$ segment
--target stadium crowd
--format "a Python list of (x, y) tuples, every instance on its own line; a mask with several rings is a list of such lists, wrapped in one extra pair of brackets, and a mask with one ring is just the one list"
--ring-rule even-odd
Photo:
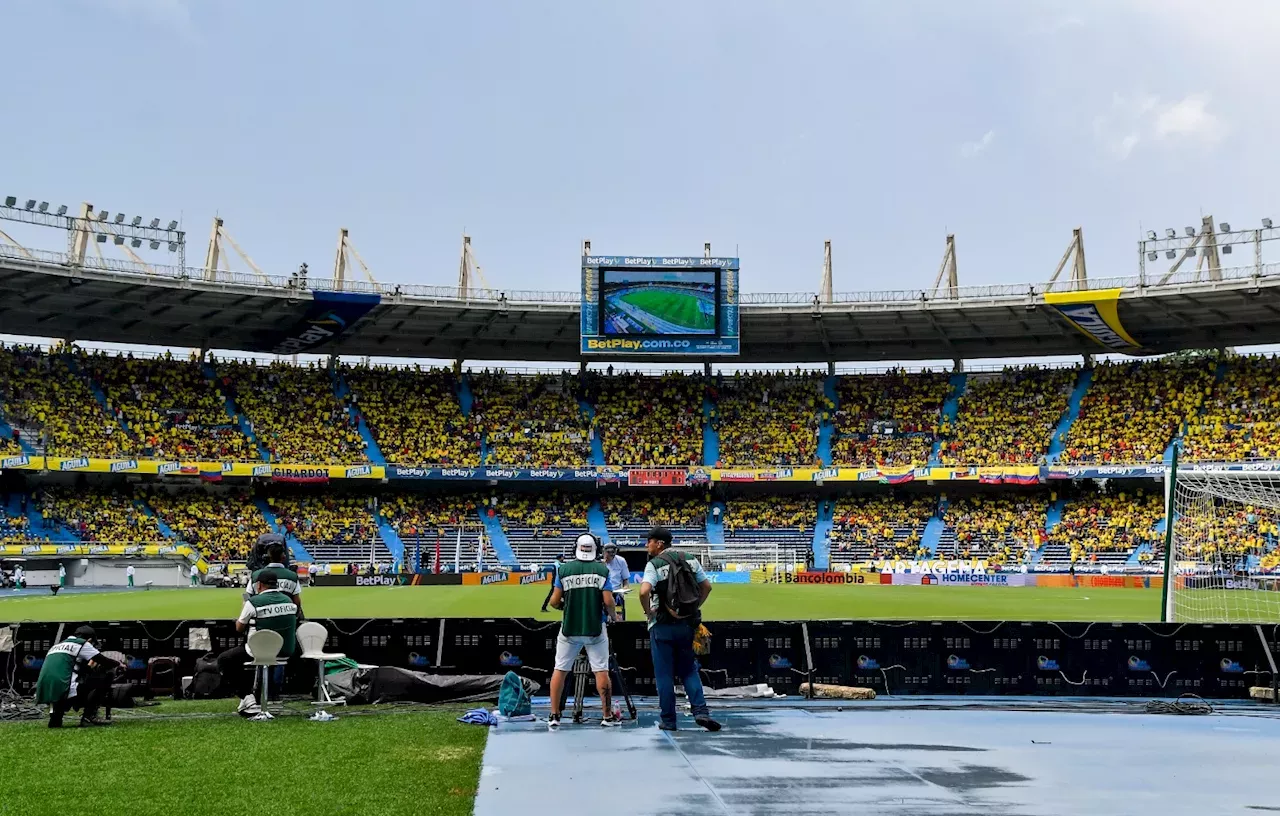
[(1043, 495), (1013, 495), (979, 494), (949, 501), (943, 515), (944, 524), (954, 536), (954, 557), (963, 559), (983, 558), (996, 565), (1021, 561), (1032, 551), (1046, 541), (1046, 501)]
[(707, 388), (714, 405), (710, 416), (719, 438), (719, 467), (811, 466), (817, 463), (817, 446), (820, 420), (830, 418), (833, 405), (823, 392), (823, 374), (798, 371), (789, 373), (739, 372), (726, 377), (722, 375)]
[(342, 544), (372, 540), (376, 527), (368, 497), (327, 494), (306, 494), (299, 493), (268, 497), (267, 502), (287, 534), (293, 535), (305, 546), (313, 544)]
[(792, 496), (762, 496), (732, 498), (726, 502), (724, 525), (726, 538), (731, 538), (738, 532), (744, 530), (779, 529), (795, 529), (803, 532), (812, 530), (816, 522), (816, 497), (808, 495)]
[(396, 464), (419, 465), (474, 466), (480, 464), (480, 437), (472, 424), (462, 413), (457, 394), (459, 376), (449, 369), (360, 365), (343, 365), (342, 375), (350, 390), (350, 402), (366, 420), (386, 461)]
[(575, 395), (576, 379), (568, 374), (509, 375), (499, 371), (468, 375), (473, 396), (472, 418), (488, 446), (487, 463), (533, 468), (572, 467), (588, 464), (591, 460), (591, 423), (579, 406)]
[(923, 544), (923, 535), (928, 519), (937, 512), (937, 497), (905, 494), (861, 497), (849, 497), (836, 500), (830, 542), (832, 553), (855, 553), (872, 558), (916, 558), (928, 555), (928, 549)]
[(505, 526), (509, 529), (516, 527), (531, 529), (535, 535), (542, 537), (553, 537), (572, 536), (587, 529), (590, 498), (584, 495), (558, 491), (554, 491), (544, 494), (529, 495), (521, 494), (505, 494), (497, 498), (495, 507)]
[(611, 465), (642, 465), (687, 466), (702, 464), (702, 405), (706, 380), (700, 375), (688, 375), (677, 372), (654, 376), (626, 373), (603, 376), (596, 372), (586, 374), (586, 389), (596, 407), (594, 431), (601, 435), (605, 461)]
[(1067, 465), (1160, 462), (1169, 444), (1185, 423), (1194, 420), (1212, 386), (1215, 364), (1210, 360), (1177, 361), (1166, 360), (1103, 362), (1095, 366), (1093, 382), (1083, 398), (1079, 415), (1070, 428), (1060, 462)]
[(154, 517), (144, 512), (140, 504), (128, 493), (117, 490), (94, 490), (57, 486), (44, 489), (36, 495), (44, 534), (62, 527), (84, 542), (115, 544), (137, 544), (160, 543), (165, 540)]
[[(126, 457), (137, 454), (140, 446), (124, 429), (118, 415), (109, 414), (97, 400), (85, 378), (73, 371), (72, 366), (86, 358), (84, 352), (72, 346), (61, 346), (49, 353), (32, 346), (0, 346), (0, 403), (7, 424), (27, 429), (30, 442), (50, 456)], [(8, 449), (21, 448), (14, 443)]]
[(1127, 553), (1145, 544), (1155, 545), (1162, 537), (1156, 526), (1164, 516), (1163, 495), (1139, 490), (1120, 490), (1108, 493), (1093, 493), (1067, 501), (1060, 521), (1049, 535), (1050, 542), (1066, 544), (1073, 563), (1103, 552), (1116, 552)]
[(705, 496), (622, 494), (603, 497), (601, 503), (609, 530), (633, 529), (642, 530), (655, 526), (670, 528), (697, 528), (705, 526), (708, 509), (708, 502)]
[(1280, 362), (1275, 357), (1250, 356), (1231, 359), (1221, 380), (1215, 382), (1199, 416), (1189, 422), (1183, 448), (1184, 457), (1189, 460), (1236, 461), (1255, 459), (1278, 460), (1280, 455)]
[(1034, 366), (1008, 367), (1000, 375), (992, 377), (970, 375), (954, 422), (943, 422), (942, 431), (944, 441), (939, 450), (939, 461), (944, 465), (1043, 464), (1056, 426), (1066, 410), (1072, 386), (1078, 374), (1078, 369), (1047, 369)]
[(363, 454), (364, 444), (345, 406), (336, 398), (329, 370), (320, 364), (296, 365), (278, 362), (265, 365), (242, 361), (220, 361), (215, 364), (222, 392), (232, 400), (246, 418), (259, 444), (269, 455), (272, 462), (323, 465), (365, 461)]
[(259, 458), (253, 446), (228, 415), (223, 399), (197, 359), (179, 360), (168, 353), (162, 357), (136, 358), (131, 354), (122, 356), (96, 352), (80, 357), (81, 369), (102, 388), (109, 409), (139, 442), (138, 452), (146, 457), (192, 461), (249, 461)]
[(927, 463), (939, 429), (943, 404), (950, 391), (949, 375), (938, 372), (909, 373), (898, 368), (879, 374), (842, 375), (837, 386), (838, 404), (835, 413), (836, 438), (833, 443), (833, 465), (904, 467), (919, 466)]
[(413, 539), (419, 537), (434, 538), (459, 528), (476, 530), (482, 526), (476, 512), (475, 499), (469, 495), (410, 493), (399, 493), (383, 497), (379, 505), (380, 512), (401, 537)]
[(254, 505), (246, 492), (241, 490), (226, 490), (215, 493), (199, 490), (169, 491), (157, 488), (139, 496), (171, 530), (177, 537), (196, 548), (210, 560), (218, 562), (241, 560), (247, 557), (258, 536), (271, 532), (260, 510)]

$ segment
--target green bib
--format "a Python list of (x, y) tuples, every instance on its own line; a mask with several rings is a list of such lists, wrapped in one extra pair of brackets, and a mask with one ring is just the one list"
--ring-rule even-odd
[(253, 572), (251, 578), (251, 586), (255, 584), (263, 573), (271, 573), (277, 577), (279, 591), (287, 595), (295, 596), (299, 595), (301, 584), (298, 574), (294, 571), (284, 566), (268, 566)]
[(597, 637), (602, 633), (604, 610), (603, 591), (608, 579), (608, 569), (603, 563), (575, 561), (564, 562), (557, 571), (564, 601), (561, 634), (567, 637)]
[(86, 640), (73, 637), (53, 646), (47, 654), (38, 676), (36, 690), (36, 704), (52, 704), (69, 692), (77, 658)]
[(255, 630), (268, 629), (280, 633), (284, 642), (279, 657), (284, 658), (294, 655), (296, 647), (297, 607), (288, 596), (279, 591), (271, 590), (250, 597), (249, 601), (256, 610), (255, 618), (251, 625)]

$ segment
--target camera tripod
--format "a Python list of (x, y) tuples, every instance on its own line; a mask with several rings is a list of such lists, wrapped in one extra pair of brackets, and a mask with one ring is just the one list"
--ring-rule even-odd
[[(580, 653), (576, 659), (573, 667), (574, 693), (575, 698), (572, 713), (572, 722), (577, 723), (583, 722), (584, 702), (588, 679), (595, 675), (591, 670), (585, 653)], [(637, 719), (637, 711), (626, 684), (615, 655), (611, 651), (609, 656), (608, 673), (614, 700), (620, 695), (626, 704), (628, 714), (633, 721)], [(564, 690), (564, 698), (561, 702), (561, 711), (567, 701), (569, 693), (567, 683)]]

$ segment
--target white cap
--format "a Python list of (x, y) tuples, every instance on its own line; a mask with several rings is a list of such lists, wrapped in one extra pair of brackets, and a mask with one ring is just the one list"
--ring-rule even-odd
[(595, 537), (588, 533), (577, 536), (575, 547), (575, 558), (580, 561), (592, 561), (596, 560), (596, 553), (597, 547)]

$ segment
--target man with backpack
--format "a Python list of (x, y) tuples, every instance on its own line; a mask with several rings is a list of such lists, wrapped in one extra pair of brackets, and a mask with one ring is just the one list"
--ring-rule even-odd
[(650, 559), (645, 569), (640, 591), (640, 604), (648, 620), (652, 656), (660, 706), (660, 730), (677, 731), (674, 675), (680, 676), (697, 724), (709, 731), (720, 731), (721, 725), (711, 718), (704, 694), (694, 651), (694, 637), (701, 624), (701, 609), (712, 589), (711, 582), (697, 559), (671, 548), (672, 536), (668, 530), (657, 526), (649, 532), (646, 546)]

